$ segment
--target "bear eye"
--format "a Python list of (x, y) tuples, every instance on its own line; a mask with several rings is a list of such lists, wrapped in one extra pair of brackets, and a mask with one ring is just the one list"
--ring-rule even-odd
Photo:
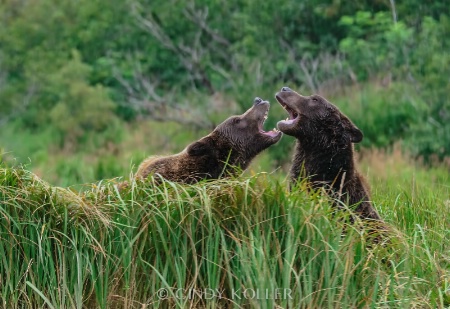
[(312, 99), (313, 102), (318, 102), (318, 99), (314, 97)]
[(238, 124), (241, 120), (240, 118), (234, 118), (233, 121), (234, 124)]

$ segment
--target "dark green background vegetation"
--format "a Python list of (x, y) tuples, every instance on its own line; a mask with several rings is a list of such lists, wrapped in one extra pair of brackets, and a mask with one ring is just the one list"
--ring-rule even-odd
[[(99, 0), (59, 1), (53, 0), (27, 1), (7, 0), (0, 3), (0, 149), (9, 164), (26, 163), (55, 182), (62, 184), (126, 175), (132, 165), (151, 153), (176, 151), (208, 131), (229, 115), (247, 109), (256, 95), (274, 102), (267, 126), (273, 127), (285, 114), (274, 101), (273, 95), (283, 84), (307, 94), (318, 92), (323, 94), (347, 113), (365, 134), (363, 147), (388, 147), (398, 142), (411, 154), (429, 161), (442, 160), (450, 155), (450, 52), (450, 19), (445, 1), (336, 1), (314, 0), (303, 1), (211, 0), (195, 1), (139, 0), (135, 1)], [(285, 137), (279, 145), (270, 149), (267, 167), (274, 167), (289, 161), (292, 140)], [(143, 128), (160, 135), (149, 139)], [(80, 161), (90, 168), (80, 168)]]

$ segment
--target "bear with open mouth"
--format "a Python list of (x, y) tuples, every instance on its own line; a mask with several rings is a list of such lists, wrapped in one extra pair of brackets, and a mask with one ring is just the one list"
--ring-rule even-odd
[(286, 120), (279, 121), (277, 126), (280, 131), (297, 139), (296, 147), (290, 172), (290, 176), (293, 183), (303, 177), (307, 177), (313, 188), (323, 187), (335, 198), (349, 205), (357, 205), (355, 211), (361, 218), (382, 221), (371, 202), (368, 187), (363, 177), (358, 172), (355, 167), (353, 143), (359, 143), (363, 137), (362, 132), (334, 105), (319, 95), (303, 96), (287, 87), (283, 87), (275, 96), (280, 105), (288, 112), (289, 116)]
[(245, 170), (251, 162), (259, 153), (280, 140), (282, 133), (276, 129), (266, 132), (263, 128), (264, 123), (268, 116), (270, 104), (258, 97), (254, 101), (253, 106), (243, 114), (230, 117), (220, 124), (208, 135), (189, 145), (180, 153), (169, 156), (152, 156), (143, 161), (137, 170), (137, 177), (145, 178), (152, 174), (158, 174), (168, 180), (190, 184), (195, 183), (203, 179), (215, 179), (225, 176), (235, 175), (238, 170)]

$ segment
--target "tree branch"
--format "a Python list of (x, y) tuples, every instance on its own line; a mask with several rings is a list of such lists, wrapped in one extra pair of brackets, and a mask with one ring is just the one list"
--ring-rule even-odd
[(206, 28), (208, 29), (209, 33), (213, 31), (206, 27), (206, 23), (207, 11), (200, 12), (193, 11), (191, 10), (186, 14), (192, 18), (197, 17), (201, 19), (195, 24), (204, 26), (199, 26), (193, 40), (190, 44), (178, 43), (180, 44), (175, 43), (173, 39), (170, 38), (155, 20), (151, 13), (144, 18), (139, 12), (139, 5), (135, 0), (132, 4), (132, 12), (140, 26), (147, 31), (166, 48), (176, 54), (182, 64), (190, 74), (193, 79), (199, 81), (212, 95), (215, 91), (206, 73), (204, 65), (202, 65), (202, 61), (209, 52), (201, 43), (201, 37)]

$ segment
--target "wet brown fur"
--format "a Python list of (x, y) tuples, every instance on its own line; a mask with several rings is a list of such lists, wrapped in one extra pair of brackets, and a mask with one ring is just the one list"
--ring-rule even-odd
[(277, 92), (276, 97), (279, 102), (290, 114), (292, 120), (298, 114), (298, 119), (290, 125), (283, 121), (278, 122), (278, 129), (284, 133), (292, 136), (297, 139), (290, 175), (293, 184), (303, 177), (308, 178), (314, 188), (324, 187), (334, 197), (347, 205), (356, 205), (355, 212), (363, 219), (382, 220), (370, 201), (370, 195), (367, 183), (355, 167), (353, 143), (357, 143), (362, 140), (363, 134), (338, 108), (319, 95), (303, 96), (284, 86), (281, 92)]
[(225, 176), (233, 175), (240, 170), (245, 170), (256, 156), (265, 149), (277, 142), (281, 137), (281, 133), (275, 136), (271, 136), (261, 133), (263, 119), (269, 108), (269, 103), (257, 98), (252, 108), (242, 115), (230, 117), (214, 129), (210, 134), (191, 144), (178, 154), (167, 156), (150, 157), (142, 162), (137, 171), (137, 176), (145, 178), (152, 174), (158, 174), (168, 180), (192, 184), (204, 179), (215, 179)]

